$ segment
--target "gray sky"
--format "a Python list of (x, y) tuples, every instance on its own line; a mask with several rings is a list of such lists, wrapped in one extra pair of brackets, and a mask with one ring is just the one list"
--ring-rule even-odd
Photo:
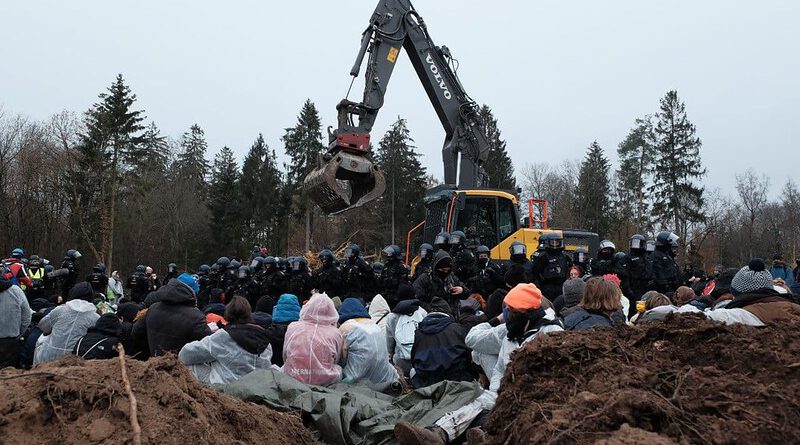
[[(677, 89), (704, 144), (701, 154), (709, 171), (705, 184), (733, 194), (734, 174), (751, 167), (771, 175), (774, 193), (798, 169), (800, 141), (800, 1), (543, 1), (417, 0), (415, 4), (437, 44), (448, 46), (460, 63), (459, 76), (472, 97), (493, 107), (518, 173), (527, 162), (578, 159), (595, 138), (614, 160), (616, 147), (637, 117), (657, 111), (658, 102), (667, 90)], [(0, 105), (38, 120), (63, 109), (81, 112), (122, 72), (151, 120), (155, 120), (164, 134), (177, 137), (196, 121), (206, 132), (211, 154), (227, 144), (242, 158), (260, 131), (272, 147), (282, 154), (281, 134), (291, 124), (306, 97), (316, 102), (325, 126), (335, 124), (335, 104), (345, 95), (360, 36), (376, 4), (375, 0), (214, 1), (51, 1), (5, 0), (0, 5)], [(429, 171), (441, 178), (442, 129), (406, 57), (401, 56), (373, 135), (375, 142), (398, 116), (406, 118)], [(361, 96), (359, 85), (350, 98)]]

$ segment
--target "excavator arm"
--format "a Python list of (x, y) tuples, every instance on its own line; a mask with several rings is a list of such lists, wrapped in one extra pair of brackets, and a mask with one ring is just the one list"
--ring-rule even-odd
[(436, 46), (430, 37), (426, 25), (409, 0), (380, 0), (362, 37), (360, 49), (350, 75), (357, 78), (367, 54), (364, 96), (361, 102), (342, 100), (337, 106), (338, 128), (329, 133), (329, 149), (321, 159), (320, 167), (306, 177), (304, 185), (309, 196), (328, 214), (338, 213), (364, 204), (380, 196), (385, 189), (385, 180), (379, 167), (370, 161), (370, 133), (378, 113), (383, 105), (386, 90), (401, 49), (405, 50), (434, 108), (445, 131), (445, 140), (442, 152), (445, 183), (464, 188), (480, 186), (485, 180), (481, 165), (487, 158), (489, 147), (477, 104), (465, 91), (456, 73), (457, 61), (453, 59), (448, 48)]

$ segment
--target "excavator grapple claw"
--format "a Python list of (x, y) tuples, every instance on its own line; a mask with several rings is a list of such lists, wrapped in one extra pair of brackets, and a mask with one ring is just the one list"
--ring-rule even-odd
[(385, 179), (382, 171), (366, 157), (356, 154), (343, 151), (338, 151), (332, 158), (310, 173), (304, 180), (304, 189), (308, 196), (327, 214), (337, 214), (360, 206), (382, 195), (386, 188)]

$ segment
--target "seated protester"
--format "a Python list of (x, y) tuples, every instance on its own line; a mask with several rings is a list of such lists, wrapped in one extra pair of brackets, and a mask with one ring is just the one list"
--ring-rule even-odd
[(610, 282), (619, 288), (620, 303), (622, 307), (621, 312), (615, 312), (611, 314), (612, 320), (616, 323), (627, 323), (627, 314), (630, 313), (630, 307), (631, 303), (627, 297), (622, 293), (621, 279), (615, 274), (605, 274), (602, 279)]
[(679, 311), (679, 307), (672, 304), (670, 300), (666, 295), (653, 291), (654, 293), (646, 297), (645, 306), (645, 311), (641, 313), (637, 313), (631, 318), (631, 323), (640, 323), (650, 321), (665, 319), (668, 314)]
[(205, 315), (206, 321), (211, 329), (215, 331), (218, 326), (228, 324), (224, 317), (225, 309), (225, 298), (224, 293), (221, 289), (215, 288), (209, 292), (209, 303), (203, 308), (203, 312)]
[(473, 294), (472, 296), (460, 302), (459, 313), (459, 323), (465, 328), (467, 332), (473, 327), (488, 320), (488, 319), (482, 310), (481, 304), (482, 298), (480, 294)]
[(27, 299), (23, 291), (19, 286), (13, 285), (11, 280), (7, 279), (0, 274), (0, 368), (8, 366), (18, 367), (21, 351), (23, 346), (22, 337), (31, 324), (32, 312)]
[(439, 297), (435, 297), (429, 306), (431, 312), (420, 322), (416, 332), (411, 353), (411, 358), (413, 369), (411, 380), (414, 388), (420, 388), (432, 385), (446, 380), (453, 381), (472, 381), (477, 378), (471, 371), (471, 352), (464, 342), (467, 332), (450, 313), (450, 305)]
[(234, 296), (226, 308), (225, 319), (229, 322), (225, 327), (202, 339), (188, 343), (180, 350), (178, 357), (199, 381), (208, 384), (224, 384), (232, 382), (257, 369), (267, 369), (271, 367), (272, 350), (266, 330), (257, 324), (252, 323), (250, 303), (242, 296)]
[(273, 309), (272, 318), (272, 322), (267, 329), (273, 353), (272, 363), (279, 367), (283, 366), (284, 362), (283, 358), (284, 342), (287, 329), (290, 323), (298, 321), (301, 309), (301, 307), (297, 297), (292, 294), (282, 294)]
[(716, 309), (704, 312), (707, 318), (729, 324), (739, 323), (754, 326), (763, 326), (771, 322), (779, 320), (800, 320), (800, 305), (795, 304), (790, 294), (782, 294), (775, 290), (773, 283), (773, 278), (762, 259), (752, 259), (748, 265), (740, 269), (731, 282), (731, 291), (735, 298), (723, 308)]
[(201, 339), (211, 334), (204, 315), (196, 306), (196, 294), (199, 290), (199, 285), (193, 275), (185, 273), (158, 289), (160, 300), (152, 305), (143, 317), (136, 321), (132, 330), (132, 338), (136, 341), (146, 340), (151, 356), (160, 356), (170, 352), (178, 352), (187, 343)]
[(427, 310), (433, 299), (437, 297), (445, 301), (451, 306), (448, 312), (454, 316), (458, 316), (459, 301), (467, 298), (470, 293), (463, 283), (452, 273), (453, 267), (453, 260), (445, 250), (439, 250), (435, 255), (433, 260), (431, 269), (423, 274), (414, 282), (413, 286), (416, 298), (420, 301), (421, 305)]
[[(491, 373), (489, 389), (472, 402), (448, 414), (436, 421), (434, 427), (424, 428), (402, 421), (395, 425), (395, 436), (401, 445), (414, 444), (443, 444), (456, 441), (478, 417), (484, 415), (494, 407), (501, 380), (511, 359), (511, 353), (526, 343), (533, 341), (540, 335), (563, 330), (552, 308), (543, 308), (541, 291), (533, 284), (524, 283), (516, 286), (509, 291), (504, 301), (503, 314), (473, 328), (468, 335), (468, 343), (478, 348), (485, 340), (496, 352), (498, 359)], [(498, 333), (505, 333), (501, 338)]]
[(414, 344), (415, 335), (418, 325), (427, 315), (427, 311), (421, 307), (419, 301), (415, 299), (407, 300), (404, 299), (398, 302), (392, 312), (387, 316), (386, 339), (387, 351), (391, 354), (392, 362), (408, 377), (412, 368), (411, 355), (412, 348)]
[(385, 339), (385, 335), (378, 326), (371, 318), (368, 312), (357, 298), (346, 298), (339, 310), (339, 330), (344, 339), (340, 363), (343, 364), (343, 383), (355, 383), (361, 381), (367, 381), (377, 385), (387, 385), (399, 381), (399, 376), (396, 369), (390, 364)]
[(116, 314), (121, 322), (119, 339), (121, 344), (125, 349), (126, 354), (139, 359), (147, 359), (149, 355), (144, 344), (136, 344), (132, 338), (132, 330), (137, 316), (142, 307), (139, 304), (130, 302), (119, 305)]
[(72, 352), (79, 339), (86, 334), (89, 328), (93, 326), (100, 317), (94, 304), (95, 294), (89, 282), (80, 282), (70, 289), (67, 303), (56, 307), (46, 316), (39, 321), (38, 325), (43, 334), (38, 340), (34, 356), (34, 365), (58, 359)]
[(583, 291), (585, 287), (585, 282), (579, 278), (571, 278), (562, 284), (562, 293), (553, 303), (554, 309), (559, 316), (563, 318), (575, 311), (578, 304), (580, 303)]
[(119, 342), (121, 328), (121, 324), (120, 320), (116, 314), (106, 313), (99, 318), (93, 327), (90, 327), (85, 335), (79, 339), (72, 353), (86, 360), (99, 359), (109, 359), (119, 356), (115, 347)]
[(588, 280), (583, 292), (581, 301), (574, 312), (569, 313), (564, 319), (564, 329), (577, 331), (590, 329), (596, 327), (612, 326), (618, 323), (611, 319), (614, 313), (621, 313), (622, 304), (620, 299), (621, 289), (609, 280), (595, 277)]
[[(372, 320), (380, 328), (382, 335), (385, 336), (386, 332), (387, 317), (391, 311), (387, 301), (382, 295), (376, 294), (374, 298), (371, 301), (368, 307), (368, 311)], [(395, 294), (400, 302), (400, 288), (411, 289), (411, 298), (413, 298), (413, 288), (402, 283)]]
[(485, 309), (486, 316), (490, 319), (496, 317), (502, 313), (503, 301), (509, 290), (513, 288), (518, 284), (527, 282), (527, 277), (525, 269), (522, 264), (513, 263), (504, 275), (505, 288), (499, 287), (488, 297), (486, 311)]
[(675, 293), (675, 302), (674, 302), (676, 306), (682, 306), (689, 303), (697, 298), (697, 296), (692, 288), (687, 286), (680, 286)]
[(314, 385), (327, 385), (338, 382), (342, 375), (342, 369), (339, 364), (344, 340), (336, 326), (339, 316), (330, 298), (323, 294), (315, 294), (303, 307), (300, 312), (300, 320), (292, 323), (287, 327), (283, 351), (284, 363), (282, 371), (303, 383)]

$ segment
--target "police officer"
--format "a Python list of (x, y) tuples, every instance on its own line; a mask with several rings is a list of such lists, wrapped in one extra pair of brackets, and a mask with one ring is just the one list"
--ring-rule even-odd
[(341, 296), (342, 272), (340, 268), (335, 265), (335, 257), (330, 249), (324, 249), (318, 254), (318, 258), (321, 264), (312, 274), (316, 289), (327, 294), (330, 298)]
[(471, 250), (467, 248), (465, 244), (466, 240), (466, 235), (461, 231), (452, 231), (448, 241), (450, 248), (449, 252), (453, 260), (453, 272), (460, 281), (465, 282), (469, 279), (472, 267), (475, 261), (475, 257)]
[(443, 250), (447, 252), (450, 248), (449, 240), (450, 236), (450, 233), (445, 231), (441, 231), (435, 238), (433, 246), (434, 246), (435, 251)]
[(381, 253), (384, 263), (379, 282), (380, 292), (392, 309), (397, 303), (397, 298), (396, 294), (399, 286), (403, 284), (409, 285), (409, 268), (402, 262), (400, 246), (395, 245), (389, 245), (384, 248)]
[(592, 274), (591, 261), (588, 250), (582, 247), (579, 247), (574, 251), (573, 256), (573, 264), (581, 269), (582, 276)]
[(135, 270), (134, 274), (129, 277), (126, 284), (130, 290), (131, 300), (137, 303), (142, 303), (147, 295), (149, 286), (149, 282), (146, 273), (146, 267), (143, 265), (138, 265)]
[(351, 244), (345, 251), (345, 261), (342, 266), (343, 276), (343, 289), (342, 291), (345, 295), (359, 297), (366, 299), (369, 289), (373, 287), (375, 282), (373, 270), (360, 256), (361, 252), (359, 246), (355, 244)]
[(66, 252), (60, 269), (65, 269), (69, 272), (64, 276), (60, 277), (62, 297), (66, 299), (73, 286), (77, 283), (79, 271), (78, 269), (77, 260), (82, 256), (78, 250), (70, 249)]
[(603, 240), (600, 244), (598, 253), (596, 258), (592, 260), (591, 264), (592, 274), (595, 275), (600, 276), (614, 273), (614, 255), (616, 252), (616, 248), (613, 242), (609, 240)]
[(413, 282), (420, 276), (424, 273), (430, 270), (430, 269), (434, 254), (434, 249), (432, 245), (427, 243), (423, 243), (419, 248), (419, 252), (418, 255), (420, 259), (414, 267), (413, 276), (412, 274), (411, 281)]
[(248, 300), (252, 307), (255, 307), (256, 303), (261, 296), (261, 287), (253, 280), (251, 267), (246, 265), (241, 265), (238, 270), (237, 275), (237, 280), (233, 294), (241, 296)]
[(313, 279), (308, 269), (308, 265), (306, 259), (302, 256), (290, 258), (291, 269), (288, 282), (288, 292), (297, 296), (302, 305), (311, 298), (311, 293), (314, 288)]
[(524, 276), (524, 282), (528, 283), (532, 281), (532, 265), (527, 256), (527, 246), (523, 243), (519, 241), (514, 241), (509, 247), (510, 262), (504, 271), (503, 270), (504, 275), (512, 269), (521, 268)]
[(45, 297), (45, 269), (39, 256), (37, 255), (32, 255), (29, 259), (27, 274), (31, 281), (31, 285), (26, 292), (29, 302), (35, 299)]
[(677, 252), (678, 244), (678, 237), (674, 233), (667, 231), (662, 231), (656, 235), (655, 250), (652, 255), (653, 290), (663, 293), (675, 291), (681, 282), (681, 274), (677, 264), (674, 258)]
[(106, 270), (106, 265), (102, 263), (97, 263), (93, 268), (91, 274), (86, 277), (86, 281), (89, 282), (92, 288), (96, 294), (99, 293), (105, 296), (107, 291), (108, 283), (108, 278), (105, 274)]
[(163, 284), (167, 284), (171, 279), (176, 279), (179, 275), (178, 271), (178, 267), (176, 263), (169, 263), (167, 268), (167, 272), (164, 278), (163, 283)]
[(475, 250), (476, 259), (471, 271), (467, 284), (470, 290), (481, 294), (485, 299), (499, 287), (504, 286), (504, 280), (501, 268), (491, 260), (490, 254), (490, 250), (487, 246), (481, 245)]
[(572, 259), (564, 253), (564, 243), (563, 236), (557, 233), (551, 233), (544, 235), (545, 252), (537, 257), (533, 267), (533, 278), (538, 283), (543, 295), (552, 301), (562, 293), (562, 286), (569, 276), (569, 270), (572, 266)]
[(622, 281), (622, 288), (624, 295), (631, 301), (631, 308), (627, 317), (633, 316), (636, 312), (636, 301), (639, 301), (644, 294), (649, 291), (653, 279), (650, 261), (646, 251), (647, 242), (644, 236), (636, 234), (632, 236), (629, 241), (629, 252), (622, 262), (621, 267), (622, 273), (620, 277)]
[(279, 269), (277, 257), (267, 256), (264, 260), (263, 271), (260, 280), (264, 291), (275, 299), (277, 300), (286, 290), (286, 275)]

